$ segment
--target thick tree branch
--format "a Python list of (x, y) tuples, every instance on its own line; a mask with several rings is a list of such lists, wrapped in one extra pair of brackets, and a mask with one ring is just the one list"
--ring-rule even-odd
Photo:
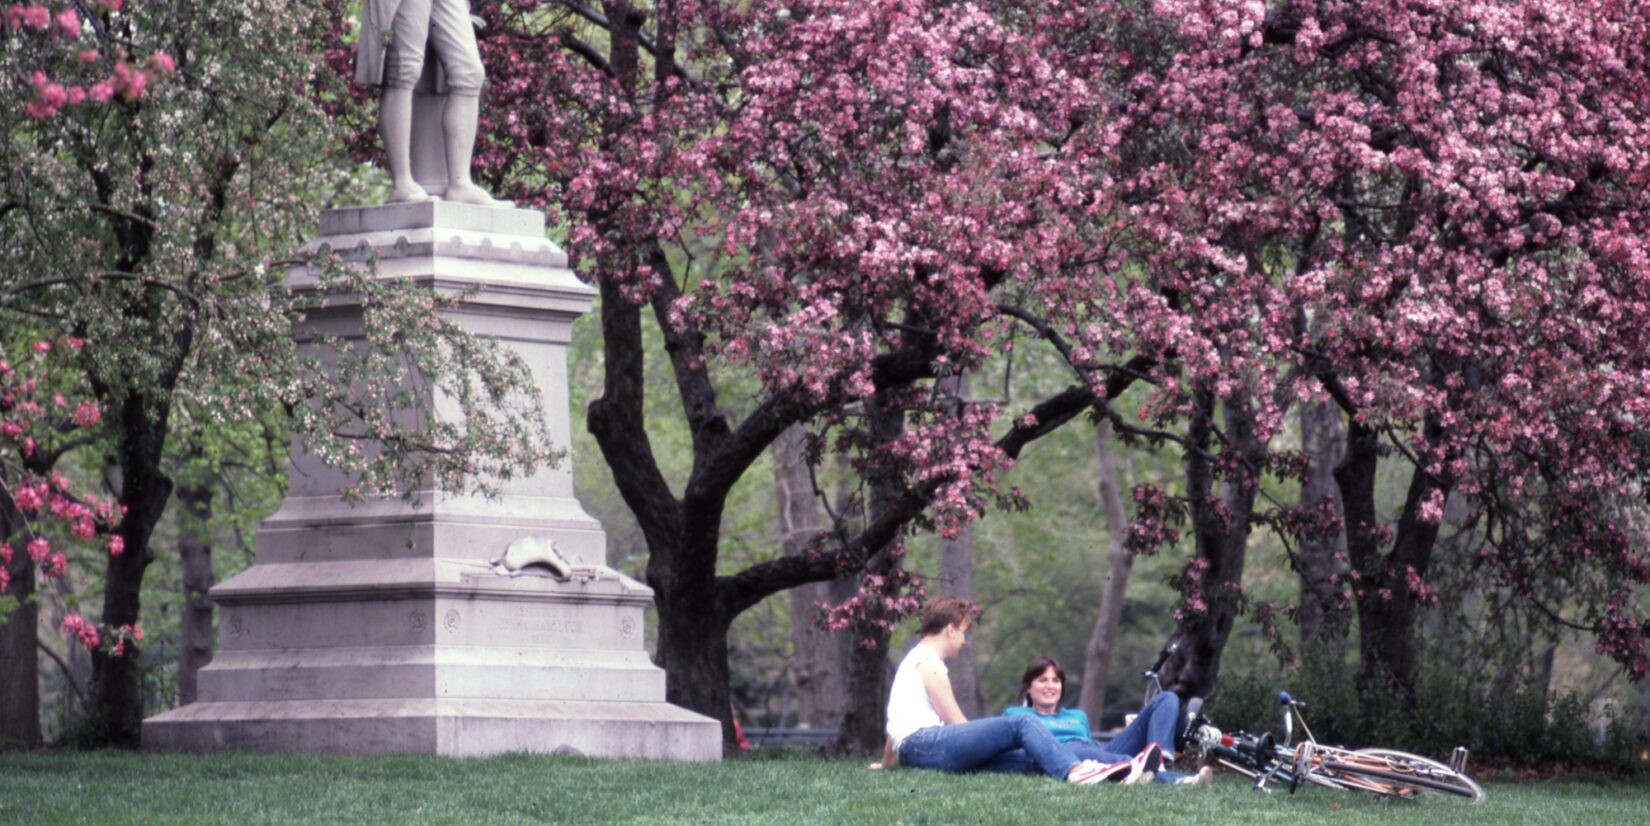
[[(718, 595), (727, 610), (737, 613), (778, 592), (803, 584), (835, 578), (841, 573), (859, 569), (873, 554), (882, 552), (908, 524), (927, 508), (944, 480), (935, 480), (918, 490), (909, 490), (888, 502), (888, 508), (857, 535), (845, 541), (838, 552), (778, 557), (752, 566), (736, 574), (717, 578)], [(1074, 386), (1034, 406), (1029, 415), (1034, 423), (1028, 426), (1023, 416), (995, 445), (1008, 458), (1017, 458), (1026, 445), (1047, 435), (1096, 405), (1104, 407), (1104, 399), (1087, 387)], [(1114, 373), (1105, 384), (1105, 399), (1116, 398), (1137, 380), (1137, 375), (1150, 367), (1155, 361), (1140, 355), (1128, 362), (1130, 370)]]
[(656, 462), (646, 430), (644, 416), (644, 372), (640, 309), (626, 300), (610, 283), (601, 283), (605, 375), (602, 395), (589, 404), (586, 420), (588, 431), (595, 437), (622, 497), (638, 521), (652, 548), (672, 547), (681, 521), (681, 508)]

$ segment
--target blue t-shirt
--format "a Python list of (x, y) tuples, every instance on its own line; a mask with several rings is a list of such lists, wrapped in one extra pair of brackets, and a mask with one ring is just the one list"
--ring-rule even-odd
[(1003, 717), (1030, 715), (1042, 723), (1059, 742), (1093, 742), (1086, 713), (1078, 708), (1063, 708), (1052, 714), (1043, 714), (1028, 706), (1017, 705), (1004, 708)]

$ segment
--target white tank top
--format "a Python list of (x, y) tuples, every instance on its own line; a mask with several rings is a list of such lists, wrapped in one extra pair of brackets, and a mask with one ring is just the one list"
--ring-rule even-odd
[(938, 666), (942, 674), (949, 675), (943, 659), (929, 647), (918, 642), (902, 660), (893, 679), (887, 710), (886, 732), (891, 739), (896, 753), (906, 737), (924, 728), (943, 725), (943, 721), (932, 704), (917, 668), (920, 663), (932, 662)]

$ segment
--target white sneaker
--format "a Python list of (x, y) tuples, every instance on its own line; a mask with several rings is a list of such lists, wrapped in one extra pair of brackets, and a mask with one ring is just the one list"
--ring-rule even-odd
[(1131, 774), (1122, 781), (1122, 785), (1149, 784), (1155, 777), (1154, 772), (1148, 771), (1142, 771), (1135, 774)]
[(1197, 773), (1180, 778), (1174, 783), (1177, 785), (1186, 785), (1211, 786), (1213, 781), (1213, 772), (1212, 767), (1204, 766)]
[(1092, 760), (1083, 760), (1067, 776), (1068, 782), (1085, 785), (1122, 781), (1131, 772), (1131, 761), (1121, 761), (1110, 764), (1105, 764)]
[(1149, 743), (1144, 749), (1128, 762), (1130, 769), (1128, 776), (1121, 781), (1125, 785), (1131, 785), (1142, 782), (1149, 782), (1159, 768), (1162, 755), (1161, 747), (1155, 743)]

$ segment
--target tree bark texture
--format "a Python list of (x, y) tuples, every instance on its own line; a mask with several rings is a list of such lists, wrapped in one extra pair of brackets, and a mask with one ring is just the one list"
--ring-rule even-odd
[[(941, 538), (940, 573), (936, 591), (940, 595), (974, 601), (974, 572), (973, 535), (971, 526), (965, 526), (952, 538)], [(971, 636), (959, 653), (948, 665), (953, 692), (961, 710), (970, 720), (987, 715), (985, 697), (979, 680), (977, 648), (974, 640)], [(942, 388), (950, 391), (960, 400), (965, 400), (969, 392), (969, 383), (967, 373), (941, 380)]]
[[(172, 493), (173, 483), (160, 466), (166, 436), (169, 405), (134, 391), (123, 400), (119, 416), (118, 463), (122, 472), (118, 501), (126, 510), (118, 531), (124, 542), (124, 554), (107, 558), (102, 625), (106, 630), (139, 623), (142, 579), (155, 554), (150, 540)], [(140, 680), (141, 646), (128, 641), (121, 657), (102, 649), (92, 653), (93, 673), (90, 691), (91, 713), (88, 730), (92, 744), (122, 748), (138, 748), (141, 743), (141, 723), (144, 711)]]
[(178, 683), (179, 705), (186, 705), (197, 700), (197, 672), (211, 661), (213, 655), (214, 623), (213, 605), (207, 595), (214, 582), (212, 559), (212, 542), (209, 525), (212, 513), (214, 492), (209, 484), (181, 486), (176, 493), (184, 517), (178, 543), (182, 572), (184, 603), (181, 619)]
[(1207, 450), (1211, 441), (1215, 399), (1211, 393), (1200, 391), (1190, 420), (1189, 435), (1193, 449), (1188, 450), (1185, 465), (1196, 557), (1206, 564), (1197, 591), (1206, 607), (1202, 613), (1187, 610), (1179, 623), (1180, 646), (1162, 670), (1163, 683), (1182, 697), (1208, 696), (1218, 680), (1220, 660), (1242, 605), (1236, 595), (1241, 586), (1254, 499), (1258, 489), (1257, 461), (1264, 447), (1254, 434), (1254, 414), (1244, 399), (1234, 397), (1223, 404), (1226, 443), (1221, 452), (1237, 452), (1238, 460), (1215, 492), (1215, 471)]
[[(0, 625), (0, 750), (38, 747), (42, 741), (39, 701), (38, 607), (33, 598), (35, 590), (35, 566), (27, 552), (20, 547), (15, 550), (8, 572), (11, 581), (4, 595), (18, 599), (18, 604)], [(0, 542), (8, 541), (22, 524), (9, 501), (0, 502)]]
[[(1398, 689), (1406, 704), (1413, 704), (1418, 664), (1416, 629), (1420, 607), (1407, 578), (1410, 568), (1421, 578), (1426, 575), (1440, 526), (1421, 520), (1421, 505), (1436, 490), (1447, 497), (1448, 481), (1429, 476), (1422, 467), (1413, 469), (1404, 504), (1394, 535), (1391, 553), (1383, 554), (1375, 501), (1375, 486), (1379, 457), (1379, 434), (1366, 426), (1355, 423), (1348, 429), (1347, 456), (1335, 473), (1343, 502), (1349, 561), (1354, 578), (1354, 594), (1359, 622), (1360, 684), (1372, 690)], [(1440, 436), (1438, 423), (1428, 420), (1424, 435), (1430, 443)]]
[[(1336, 557), (1345, 545), (1343, 532), (1335, 535), (1303, 537), (1296, 552), (1295, 564), (1300, 587), (1297, 619), (1303, 653), (1318, 655), (1337, 661), (1344, 648), (1347, 618), (1340, 602), (1338, 580), (1344, 566)], [(1346, 438), (1340, 408), (1331, 401), (1303, 404), (1300, 415), (1303, 449), (1311, 461), (1302, 487), (1300, 504), (1309, 508), (1330, 507), (1342, 512), (1341, 497), (1335, 482), (1334, 471), (1344, 458)]]
[[(889, 660), (890, 630), (879, 621), (891, 619), (882, 610), (880, 604), (867, 605), (868, 626), (857, 630), (850, 658), (847, 685), (847, 706), (839, 731), (837, 750), (861, 754), (879, 753), (886, 738), (886, 705), (892, 669)], [(869, 479), (869, 516), (875, 523), (897, 508), (906, 494), (902, 480), (892, 475), (876, 475)], [(882, 407), (874, 397), (865, 403), (877, 444), (891, 444), (904, 430), (903, 409)], [(902, 563), (900, 556), (880, 552), (866, 563), (865, 570), (868, 575), (890, 577)], [(890, 542), (898, 542), (903, 537), (896, 537)]]
[[(974, 569), (972, 526), (964, 526), (953, 539), (941, 539), (941, 560), (940, 575), (936, 590), (938, 594), (974, 601), (973, 573)], [(952, 687), (960, 708), (966, 717), (973, 719), (989, 715), (983, 688), (979, 679), (976, 640), (971, 636), (957, 655), (948, 665)]]
[[(793, 652), (792, 667), (798, 703), (798, 726), (823, 727), (838, 724), (844, 711), (845, 679), (849, 654), (847, 635), (830, 633), (818, 623), (822, 603), (834, 604), (852, 595), (848, 581), (841, 579), (798, 586), (790, 591)], [(775, 488), (778, 504), (778, 535), (785, 555), (808, 554), (821, 529), (821, 520), (805, 455), (803, 428), (793, 425), (773, 445)]]
[(1096, 725), (1103, 719), (1111, 658), (1122, 615), (1133, 559), (1124, 542), (1128, 526), (1119, 482), (1116, 456), (1106, 447), (1113, 440), (1110, 421), (1101, 420), (1096, 427), (1096, 460), (1098, 497), (1107, 523), (1107, 577), (1102, 589), (1099, 608), (1086, 651), (1083, 667), (1079, 706)]

